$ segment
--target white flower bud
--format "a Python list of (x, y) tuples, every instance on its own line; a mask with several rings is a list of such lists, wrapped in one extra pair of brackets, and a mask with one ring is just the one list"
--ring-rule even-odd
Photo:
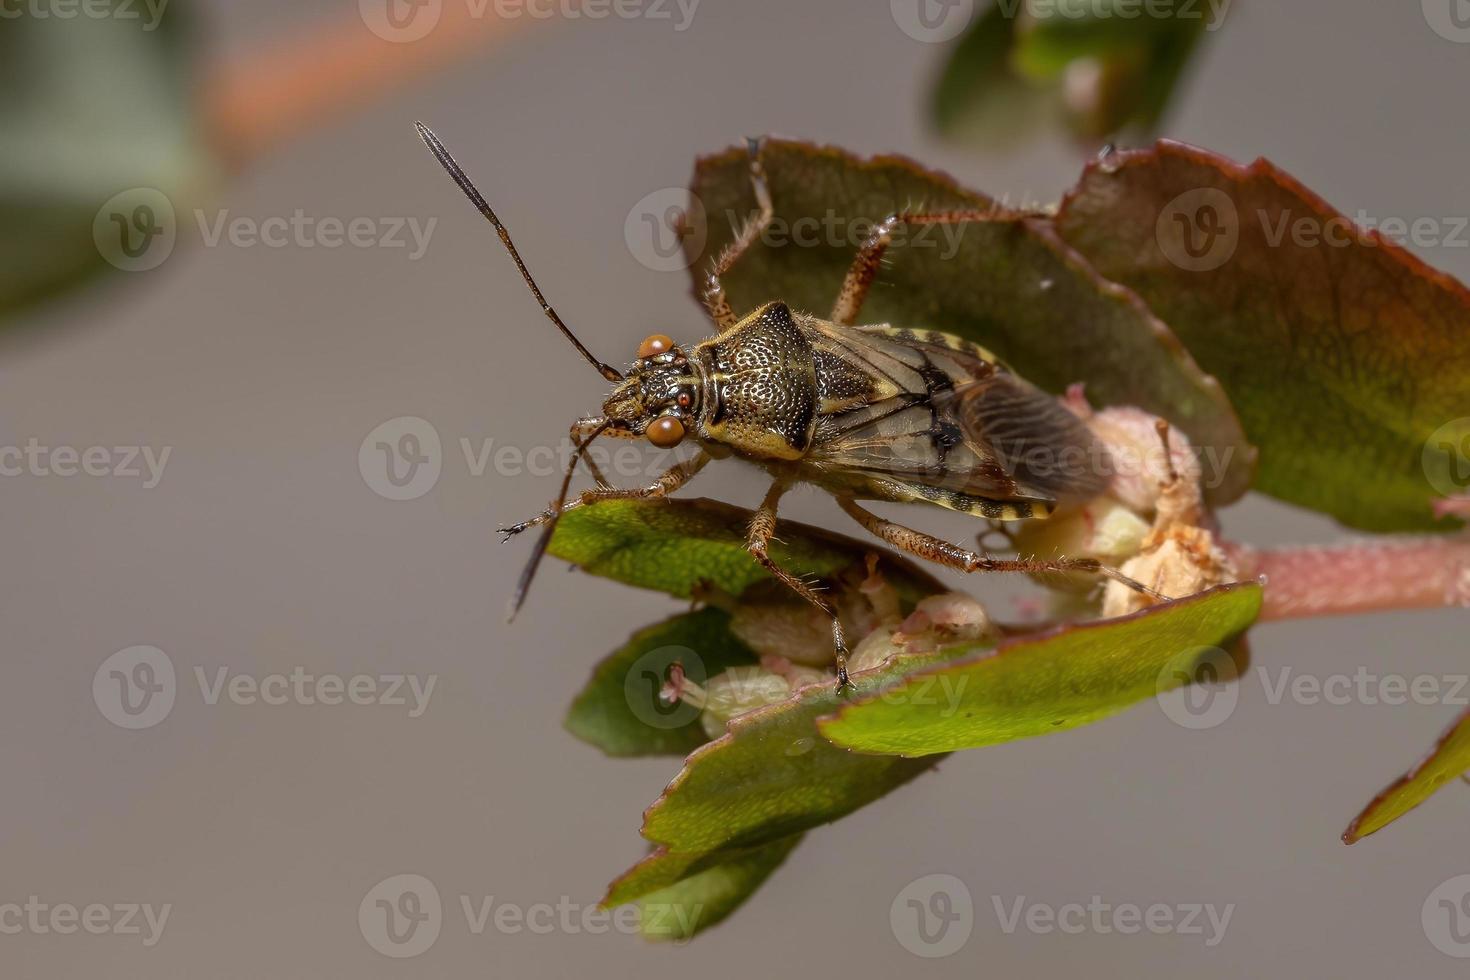
[(724, 734), (727, 722), (732, 718), (763, 706), (780, 702), (791, 696), (791, 684), (784, 678), (759, 667), (732, 667), (708, 681), (704, 687), (705, 702), (701, 722), (707, 734), (714, 739)]

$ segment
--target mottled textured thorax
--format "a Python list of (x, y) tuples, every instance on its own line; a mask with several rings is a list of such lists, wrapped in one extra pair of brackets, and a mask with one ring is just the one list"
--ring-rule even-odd
[(702, 343), (698, 349), (707, 373), (703, 423), (706, 435), (741, 453), (757, 457), (791, 460), (803, 457), (810, 445), (819, 402), (813, 349), (784, 304), (774, 302), (757, 311), (721, 337)]

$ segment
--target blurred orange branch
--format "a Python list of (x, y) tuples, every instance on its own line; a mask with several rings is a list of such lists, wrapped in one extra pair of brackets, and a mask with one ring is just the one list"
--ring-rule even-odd
[(389, 41), (375, 34), (361, 17), (337, 18), (305, 35), (274, 42), (264, 50), (216, 70), (205, 84), (204, 107), (214, 145), (232, 165), (244, 162), (341, 111), (360, 106), (418, 76), (448, 65), (485, 42), (501, 40), (530, 25), (531, 17), (502, 18), (496, 15), (494, 4), (444, 3), (436, 25), (418, 40)]

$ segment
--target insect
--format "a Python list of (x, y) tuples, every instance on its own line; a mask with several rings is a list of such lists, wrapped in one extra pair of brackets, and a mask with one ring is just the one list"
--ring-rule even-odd
[[(606, 500), (664, 498), (692, 480), (710, 461), (734, 456), (767, 469), (772, 484), (749, 523), (746, 548), (771, 575), (830, 617), (839, 691), (850, 686), (845, 638), (831, 602), (810, 583), (780, 567), (769, 555), (780, 499), (796, 483), (811, 483), (829, 492), (845, 512), (879, 539), (905, 552), (965, 572), (1090, 572), (1112, 578), (1155, 599), (1165, 598), (1093, 558), (996, 559), (880, 517), (857, 501), (926, 502), (994, 521), (1045, 519), (1058, 505), (1091, 499), (1103, 490), (1101, 449), (1087, 427), (1049, 395), (1018, 377), (990, 353), (960, 336), (881, 325), (855, 325), (894, 234), (905, 227), (995, 220), (995, 212), (897, 213), (879, 224), (858, 250), (828, 319), (793, 310), (775, 300), (742, 317), (733, 310), (720, 280), (758, 239), (775, 215), (756, 140), (750, 142), (750, 174), (760, 212), (710, 266), (702, 296), (717, 335), (688, 347), (658, 333), (645, 338), (627, 375), (594, 357), (546, 301), (499, 218), (433, 132), (419, 122), (418, 134), (472, 203), (489, 220), (544, 313), (584, 358), (614, 385), (599, 415), (578, 420), (571, 429), (574, 448), (556, 502), (533, 519), (502, 529), (508, 539), (533, 527), (544, 528), (511, 601), (511, 615), (520, 607), (561, 514)], [(608, 485), (584, 451), (602, 435), (644, 439), (663, 449), (693, 438), (700, 450), (645, 486), (621, 490)], [(572, 475), (585, 458), (598, 485), (568, 500)]]

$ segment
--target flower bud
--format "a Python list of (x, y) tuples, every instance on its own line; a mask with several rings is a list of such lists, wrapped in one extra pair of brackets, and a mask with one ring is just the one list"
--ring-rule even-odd
[(727, 722), (734, 717), (763, 706), (780, 702), (788, 698), (791, 692), (791, 685), (785, 678), (759, 667), (732, 667), (708, 681), (704, 688), (705, 703), (700, 723), (712, 739), (724, 734)]

